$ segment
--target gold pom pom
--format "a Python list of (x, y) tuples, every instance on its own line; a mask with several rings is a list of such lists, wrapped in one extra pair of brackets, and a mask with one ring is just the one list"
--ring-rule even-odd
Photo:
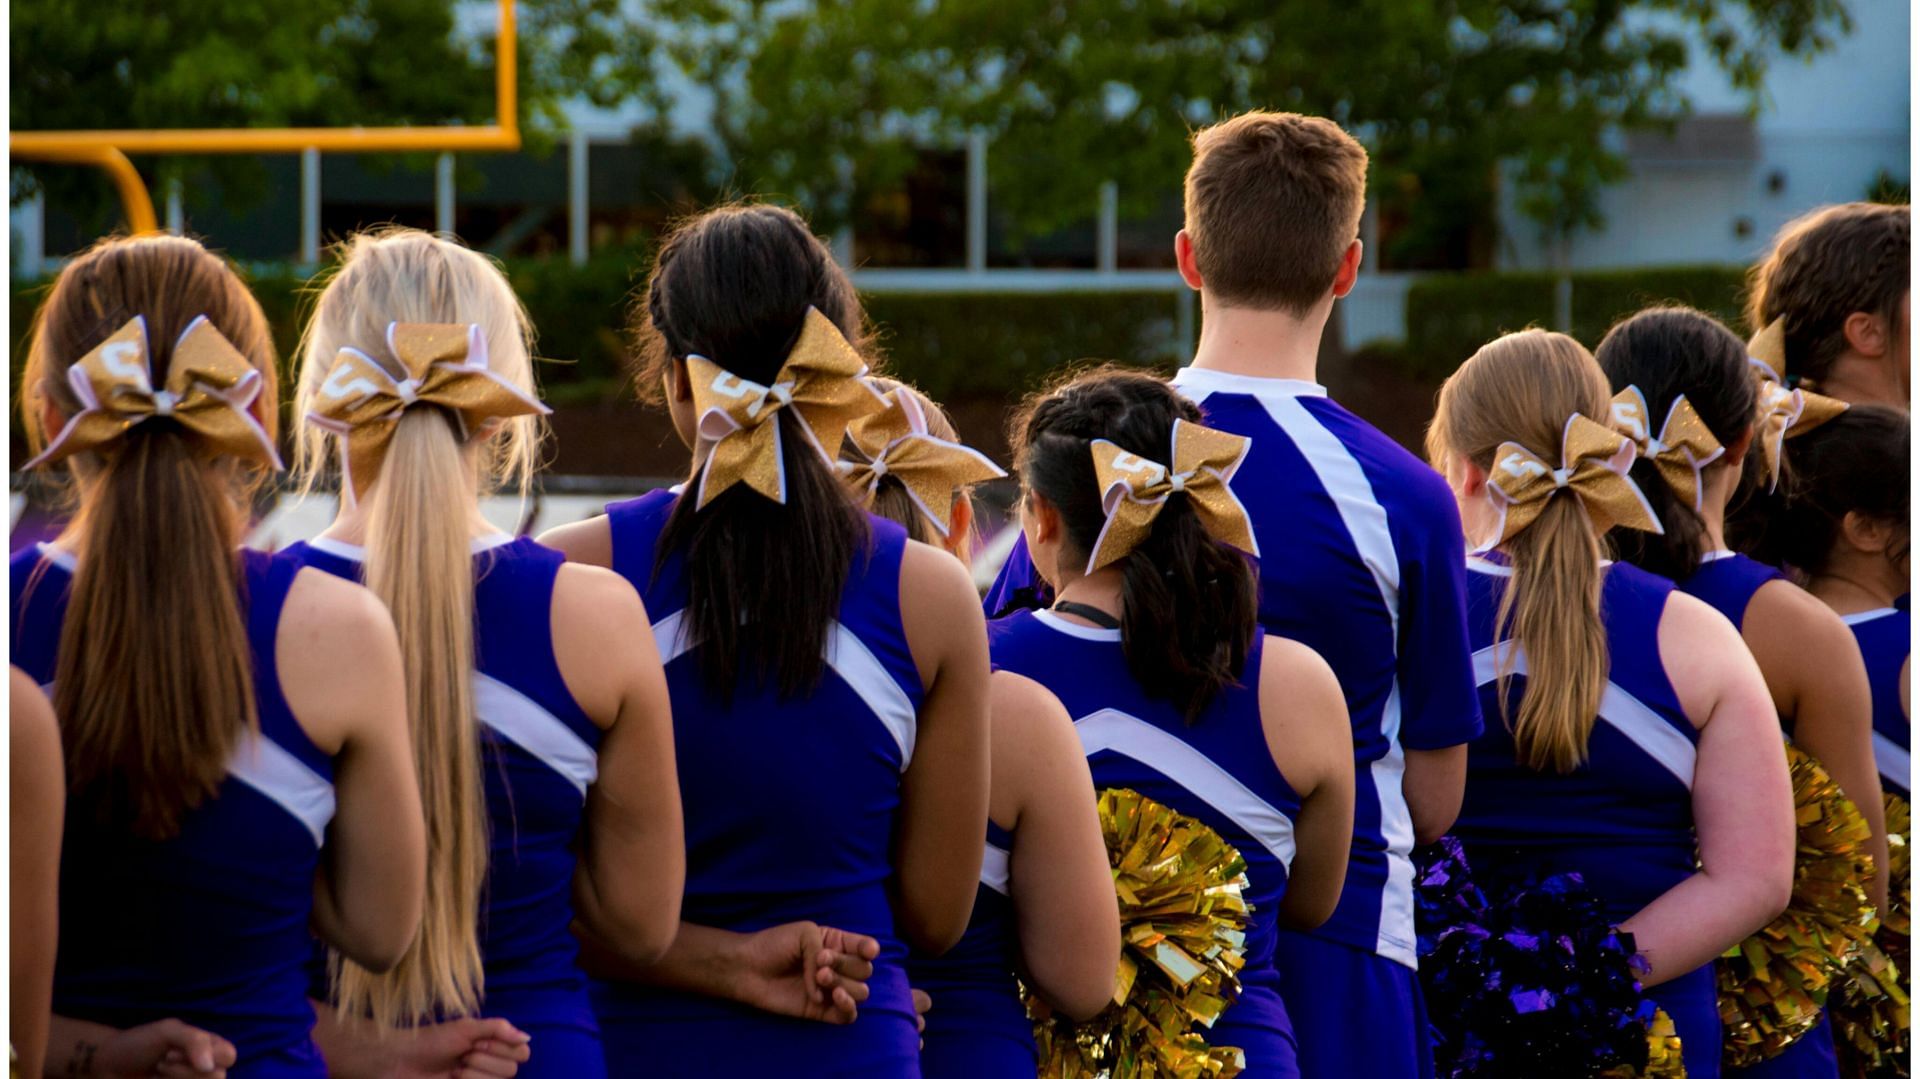
[(1889, 860), (1889, 904), (1876, 934), (1829, 998), (1830, 1012), (1843, 1076), (1908, 1076), (1909, 1031), (1910, 961), (1910, 806), (1899, 794), (1885, 794)]
[(1056, 1017), (1036, 994), (1026, 991), (1028, 1014), (1034, 1019), (1043, 1079), (1110, 1076), (1114, 1079), (1230, 1079), (1245, 1067), (1239, 1049), (1209, 1045), (1195, 1027), (1208, 1027), (1239, 996), (1249, 909), (1241, 894), (1247, 883), (1243, 857), (1210, 828), (1130, 790), (1109, 790), (1100, 793), (1098, 809), (1120, 907), (1122, 945), (1114, 1001), (1095, 1018), (1078, 1025)]
[(1867, 844), (1871, 833), (1862, 815), (1815, 759), (1791, 744), (1786, 746), (1794, 795), (1798, 830), (1794, 888), (1791, 904), (1775, 921), (1725, 953), (1717, 964), (1720, 1012), (1724, 1030), (1723, 1061), (1733, 1067), (1749, 1066), (1779, 1054), (1817, 1025), (1831, 988), (1848, 977), (1847, 968), (1869, 949), (1878, 918), (1862, 882), (1873, 871)]

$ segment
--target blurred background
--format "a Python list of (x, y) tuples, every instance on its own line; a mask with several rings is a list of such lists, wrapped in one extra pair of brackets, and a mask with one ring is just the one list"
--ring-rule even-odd
[[(1493, 334), (1533, 323), (1568, 330), (1591, 345), (1616, 317), (1663, 299), (1713, 310), (1737, 329), (1744, 273), (1782, 223), (1824, 202), (1909, 199), (1911, 10), (1907, 0), (1012, 0), (958, 4), (926, 0), (521, 0), (516, 5), (520, 148), (504, 153), (131, 155), (166, 228), (196, 235), (240, 260), (290, 355), (311, 278), (338, 237), (386, 221), (447, 231), (502, 260), (533, 317), (556, 436), (539, 498), (499, 505), (501, 521), (541, 528), (684, 473), (686, 458), (663, 416), (634, 403), (626, 366), (628, 293), (643, 281), (654, 240), (675, 217), (721, 198), (752, 195), (784, 201), (807, 213), (862, 289), (892, 369), (949, 406), (964, 437), (1004, 460), (1007, 407), (1059, 366), (1092, 357), (1175, 367), (1191, 350), (1198, 307), (1171, 268), (1190, 130), (1250, 107), (1326, 114), (1356, 133), (1372, 152), (1364, 275), (1329, 330), (1320, 371), (1335, 397), (1409, 446), (1417, 446), (1439, 379)], [(499, 5), (481, 0), (151, 0), (114, 6), (13, 0), (12, 131), (492, 123)], [(15, 395), (32, 310), (63, 257), (124, 224), (114, 186), (96, 169), (12, 159), (10, 258)], [(274, 546), (318, 529), (332, 507), (269, 496), (254, 542)], [(14, 476), (15, 546), (55, 526), (43, 490)]]

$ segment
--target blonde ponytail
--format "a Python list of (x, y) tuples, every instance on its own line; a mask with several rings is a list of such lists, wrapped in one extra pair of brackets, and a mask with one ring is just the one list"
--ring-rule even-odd
[(482, 963), (477, 940), (478, 906), (487, 866), (487, 831), (473, 703), (473, 573), (470, 549), (473, 482), (449, 418), (435, 409), (417, 408), (402, 415), (388, 448), (379, 480), (370, 491), (365, 583), (389, 608), (398, 631), (405, 666), (414, 755), (427, 826), (429, 871), (421, 930), (400, 962), (386, 974), (373, 974), (336, 955), (333, 971), (335, 1003), (344, 1013), (370, 1015), (382, 1026), (409, 1025), (449, 1014), (476, 1014), (483, 988)]
[[(1496, 613), (1497, 637), (1513, 643), (1502, 655), (1498, 683), (1503, 719), (1513, 736), (1519, 761), (1536, 770), (1568, 773), (1583, 764), (1611, 664), (1600, 609), (1602, 538), (1585, 505), (1571, 488), (1549, 497), (1537, 518), (1503, 544), (1514, 570)], [(1445, 472), (1454, 454), (1488, 470), (1501, 443), (1514, 442), (1556, 462), (1569, 415), (1607, 416), (1610, 402), (1610, 384), (1590, 353), (1571, 337), (1535, 329), (1505, 335), (1485, 345), (1444, 384), (1426, 444), (1432, 465)], [(1516, 715), (1509, 714), (1507, 688), (1520, 654), (1527, 660), (1526, 682)]]

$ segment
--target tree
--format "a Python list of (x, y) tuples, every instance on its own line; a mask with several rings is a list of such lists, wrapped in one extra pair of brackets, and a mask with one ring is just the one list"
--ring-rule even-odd
[(1185, 168), (1190, 128), (1254, 107), (1325, 114), (1360, 134), (1373, 154), (1372, 184), (1383, 214), (1400, 221), (1400, 260), (1417, 264), (1463, 242), (1462, 231), (1488, 225), (1503, 162), (1525, 212), (1559, 235), (1600, 224), (1597, 191), (1626, 172), (1607, 136), (1619, 128), (1672, 121), (1687, 110), (1674, 78), (1690, 61), (1690, 39), (1756, 101), (1772, 55), (1811, 56), (1852, 26), (1841, 0), (1109, 0), (1000, 0), (992, 5), (938, 0), (862, 0), (808, 5), (781, 0), (659, 0), (646, 15), (672, 63), (716, 96), (716, 130), (749, 181), (803, 198), (826, 227), (849, 213), (844, 191), (850, 161), (867, 184), (896, 183), (911, 166), (914, 143), (956, 144), (969, 129), (988, 133), (994, 202), (1019, 230), (1043, 231), (1085, 218), (1101, 180), (1117, 180), (1124, 212), (1154, 210)]

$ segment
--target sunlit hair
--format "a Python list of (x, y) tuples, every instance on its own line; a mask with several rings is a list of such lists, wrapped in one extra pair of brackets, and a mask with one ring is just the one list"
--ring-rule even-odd
[[(1499, 690), (1503, 717), (1514, 737), (1518, 759), (1535, 770), (1569, 772), (1583, 763), (1609, 669), (1607, 639), (1600, 613), (1602, 538), (1580, 500), (1568, 490), (1550, 498), (1536, 520), (1503, 544), (1514, 571), (1495, 616), (1500, 636), (1516, 642), (1529, 667), (1517, 717), (1509, 713), (1507, 689), (1515, 658), (1510, 648), (1500, 669)], [(1513, 441), (1549, 462), (1559, 462), (1563, 427), (1575, 412), (1598, 420), (1609, 415), (1609, 383), (1590, 353), (1571, 337), (1535, 329), (1505, 335), (1485, 345), (1444, 383), (1426, 445), (1431, 462), (1443, 472), (1455, 454), (1490, 472), (1498, 446)]]
[[(926, 516), (919, 511), (905, 485), (899, 478), (890, 475), (881, 477), (870, 511), (875, 515), (902, 525), (910, 538), (933, 546), (956, 549), (956, 553), (971, 551), (972, 530), (965, 536), (942, 538)], [(925, 418), (928, 433), (936, 438), (957, 443), (961, 441), (949, 416), (939, 404), (911, 385), (884, 377), (870, 379), (882, 392), (895, 392), (911, 395), (918, 403)], [(955, 505), (971, 500), (970, 490), (963, 487), (952, 492)]]
[(1833, 363), (1847, 351), (1844, 323), (1853, 312), (1864, 312), (1894, 321), (1900, 301), (1910, 290), (1910, 207), (1857, 202), (1823, 207), (1790, 221), (1778, 232), (1771, 252), (1750, 270), (1747, 315), (1750, 333), (1757, 333), (1778, 319), (1785, 319), (1785, 373), (1790, 380), (1805, 379), (1812, 389), (1829, 376)]
[[(513, 418), (497, 428), (461, 433), (455, 418), (441, 408), (417, 407), (402, 415), (368, 498), (366, 584), (388, 605), (398, 630), (405, 666), (414, 756), (428, 828), (427, 898), (419, 933), (404, 958), (391, 972), (374, 975), (336, 954), (332, 963), (336, 1006), (390, 1026), (477, 1012), (484, 983), (476, 923), (487, 863), (487, 827), (471, 683), (474, 661), (471, 531), (480, 488), (505, 483), (523, 488), (533, 471), (542, 429), (536, 417)], [(369, 355), (399, 379), (407, 376), (386, 345), (389, 323), (476, 323), (486, 335), (491, 367), (531, 393), (530, 323), (498, 265), (456, 242), (408, 228), (358, 234), (344, 243), (338, 267), (326, 282), (302, 341), (297, 412), (306, 415), (340, 348), (351, 346)], [(306, 423), (298, 436), (298, 470), (306, 490), (339, 456), (334, 436)]]
[[(106, 822), (156, 840), (177, 834), (186, 813), (217, 791), (239, 738), (258, 724), (247, 629), (235, 600), (241, 586), (237, 550), (245, 520), (242, 501), (262, 476), (250, 466), (210, 460), (202, 443), (176, 421), (156, 418), (140, 423), (99, 451), (70, 459), (78, 484), (78, 509), (69, 532), (80, 552), (57, 657), (55, 704), (62, 728), (71, 798)], [(277, 427), (275, 359), (269, 326), (259, 306), (227, 262), (194, 240), (167, 235), (105, 240), (67, 262), (36, 315), (21, 380), (23, 425), (36, 452), (48, 441), (40, 410), (48, 400), (68, 419), (83, 408), (67, 382), (67, 369), (136, 315), (145, 319), (153, 385), (164, 384), (176, 340), (195, 317), (202, 315), (262, 374), (256, 414), (271, 436)]]

